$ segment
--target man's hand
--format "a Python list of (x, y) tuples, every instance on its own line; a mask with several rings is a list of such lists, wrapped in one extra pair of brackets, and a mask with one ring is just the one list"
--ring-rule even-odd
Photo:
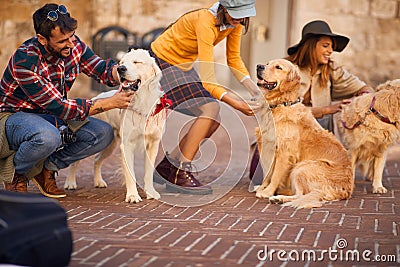
[(89, 111), (89, 116), (93, 115), (112, 109), (116, 108), (125, 109), (128, 107), (135, 92), (133, 91), (126, 92), (124, 91), (119, 91), (112, 96), (107, 98), (97, 99), (93, 101), (93, 105), (91, 107)]

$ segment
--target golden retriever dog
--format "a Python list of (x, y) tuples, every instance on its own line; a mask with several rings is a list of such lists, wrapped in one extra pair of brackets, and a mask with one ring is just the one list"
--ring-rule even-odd
[[(101, 167), (104, 160), (111, 155), (117, 144), (120, 143), (122, 169), (125, 180), (126, 189), (127, 191), (125, 201), (135, 203), (142, 201), (136, 186), (136, 179), (134, 169), (134, 151), (140, 151), (144, 152), (144, 190), (148, 199), (160, 199), (160, 194), (154, 189), (153, 182), (153, 176), (154, 166), (162, 133), (166, 118), (165, 112), (158, 112), (167, 107), (166, 100), (160, 86), (161, 72), (155, 61), (146, 50), (136, 49), (129, 52), (123, 56), (119, 63), (118, 72), (120, 77), (122, 90), (136, 90), (129, 108), (123, 110), (113, 109), (96, 115), (95, 117), (107, 122), (113, 127), (115, 137), (112, 143), (104, 150), (99, 153), (95, 156), (94, 171), (94, 183), (95, 187), (107, 187), (106, 183), (103, 179), (101, 173)], [(69, 174), (64, 185), (64, 189), (77, 189), (76, 174), (77, 163), (71, 165)], [(94, 99), (108, 97), (117, 92), (117, 90), (112, 90), (98, 95)]]
[(372, 193), (386, 193), (387, 189), (382, 185), (382, 177), (388, 151), (388, 148), (400, 141), (400, 79), (385, 82), (376, 88), (376, 92), (362, 95), (353, 99), (349, 105), (344, 106), (341, 112), (336, 118), (337, 129), (336, 134), (344, 146), (348, 151), (350, 157), (354, 172), (358, 166), (364, 176), (372, 181)]
[[(269, 198), (270, 203), (280, 203), (297, 208), (305, 208), (320, 207), (324, 201), (330, 201), (346, 199), (350, 198), (354, 187), (354, 179), (350, 160), (345, 149), (333, 134), (322, 128), (313, 116), (310, 108), (303, 105), (299, 96), (300, 77), (298, 68), (290, 62), (284, 59), (277, 59), (264, 64), (257, 65), (258, 85), (266, 102), (261, 111), (257, 140), (260, 151), (260, 162), (263, 163), (265, 157), (270, 157), (262, 151), (264, 144), (264, 135), (271, 135), (270, 120), (266, 114), (271, 113), (275, 124), (275, 144), (274, 159), (270, 171), (266, 175), (261, 186), (256, 191), (256, 197), (261, 198)], [(292, 195), (275, 195), (278, 189), (287, 189), (291, 189)]]

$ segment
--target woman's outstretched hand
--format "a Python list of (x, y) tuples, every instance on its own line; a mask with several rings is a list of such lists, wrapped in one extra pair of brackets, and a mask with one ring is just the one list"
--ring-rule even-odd
[(262, 106), (258, 103), (253, 101), (247, 102), (230, 92), (229, 92), (223, 96), (221, 100), (222, 101), (228, 104), (232, 107), (239, 111), (248, 116), (254, 116), (261, 107)]

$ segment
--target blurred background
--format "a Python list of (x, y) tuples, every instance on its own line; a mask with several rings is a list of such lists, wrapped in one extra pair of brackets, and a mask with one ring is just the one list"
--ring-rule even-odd
[[(400, 45), (400, 0), (256, 0), (257, 16), (251, 19), (251, 30), (243, 37), (242, 54), (246, 64), (251, 72), (252, 77), (255, 81), (255, 66), (271, 59), (285, 57), (287, 48), (300, 40), (302, 26), (311, 20), (322, 19), (330, 24), (332, 31), (350, 37), (350, 43), (342, 53), (334, 53), (333, 58), (373, 87), (389, 79), (400, 78)], [(118, 51), (125, 51), (130, 45), (146, 48), (161, 31), (181, 15), (191, 10), (212, 5), (217, 0), (88, 0), (84, 1), (68, 0), (61, 0), (56, 3), (65, 5), (73, 17), (78, 19), (77, 35), (102, 57), (117, 57)], [(50, 1), (32, 0), (0, 0), (0, 70), (2, 74), (11, 55), (20, 44), (34, 35), (32, 15), (35, 10)], [(93, 95), (100, 88), (84, 75), (80, 75), (71, 92), (76, 97)], [(224, 42), (216, 47), (216, 62), (225, 63)]]

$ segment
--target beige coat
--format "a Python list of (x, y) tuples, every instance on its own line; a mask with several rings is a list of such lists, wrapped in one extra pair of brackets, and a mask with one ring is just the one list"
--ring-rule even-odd
[(300, 96), (304, 97), (307, 91), (311, 89), (311, 102), (313, 107), (318, 107), (327, 106), (331, 105), (331, 101), (350, 98), (366, 84), (357, 77), (349, 73), (348, 71), (334, 63), (333, 62), (333, 67), (334, 71), (332, 72), (331, 79), (324, 88), (320, 86), (321, 73), (319, 70), (315, 75), (311, 76), (309, 68), (304, 69), (300, 69), (301, 81)]
[(8, 142), (6, 137), (5, 130), (5, 124), (7, 120), (7, 118), (13, 113), (3, 112), (1, 113), (0, 114), (0, 180), (9, 183), (11, 183), (12, 180), (14, 175), (15, 169), (14, 170), (13, 160), (15, 155), (15, 151), (11, 150), (10, 150)]
[[(13, 162), (16, 151), (10, 150), (5, 131), (5, 124), (9, 116), (13, 114), (8, 112), (0, 112), (0, 181), (11, 183), (13, 179), (15, 171), (14, 162)], [(43, 167), (44, 159), (35, 164), (31, 170), (25, 175), (28, 179), (31, 179), (41, 172)]]

